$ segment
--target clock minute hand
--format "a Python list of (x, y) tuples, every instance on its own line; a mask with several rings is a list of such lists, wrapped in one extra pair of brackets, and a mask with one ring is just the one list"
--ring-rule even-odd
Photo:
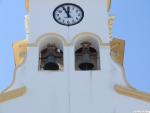
[(68, 14), (68, 18), (71, 18), (70, 11), (70, 7), (68, 5), (67, 10)]
[(67, 13), (68, 13), (65, 7), (62, 7), (66, 14)]
[(67, 18), (71, 18), (70, 13), (70, 8), (68, 6), (67, 9), (64, 7), (62, 7), (66, 14), (67, 14)]

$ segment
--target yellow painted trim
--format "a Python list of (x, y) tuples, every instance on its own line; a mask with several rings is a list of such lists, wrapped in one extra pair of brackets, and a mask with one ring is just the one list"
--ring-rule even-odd
[(107, 0), (107, 11), (109, 12), (111, 8), (111, 0)]
[(125, 41), (120, 39), (113, 39), (111, 42), (111, 56), (114, 61), (119, 64), (123, 65), (124, 57), (125, 43)]
[(22, 65), (24, 64), (21, 64), (20, 66), (16, 67), (15, 67), (13, 75), (13, 78), (11, 83), (8, 87), (3, 90), (2, 89), (2, 93), (8, 92), (6, 91), (8, 90), (12, 87), (15, 82), (16, 78), (16, 73), (17, 69)]
[[(126, 77), (126, 75), (125, 70), (123, 65), (119, 64), (118, 65), (120, 66), (123, 78), (127, 86), (128, 87), (132, 89), (136, 89), (133, 87), (132, 86), (128, 81)], [(115, 61), (114, 60), (114, 62), (115, 62)]]
[(25, 5), (27, 13), (30, 11), (30, 0), (25, 0)]
[(0, 94), (0, 103), (8, 101), (12, 99), (14, 99), (18, 97), (23, 96), (26, 92), (27, 88), (26, 90), (26, 87), (21, 87), (23, 88), (19, 88), (12, 91), (10, 91), (3, 93)]
[(27, 52), (28, 42), (27, 40), (21, 40), (23, 41), (19, 41), (13, 44), (14, 54), (14, 58), (16, 67), (22, 64), (23, 63)]
[(123, 86), (116, 85), (115, 87), (115, 91), (120, 94), (123, 95), (137, 99), (142, 100), (148, 102), (150, 102), (150, 94), (148, 94), (138, 91), (134, 89), (122, 87)]
[[(124, 56), (125, 44), (124, 40), (119, 39), (115, 38), (116, 39), (112, 39), (112, 41), (110, 43), (110, 52), (112, 53), (110, 53), (112, 60), (119, 68), (121, 72), (121, 74), (123, 77), (123, 79), (128, 87), (135, 90), (135, 89), (128, 81), (126, 77), (126, 74), (123, 63), (124, 59)], [(116, 55), (112, 52), (116, 52), (115, 48), (116, 49), (119, 49), (120, 53), (119, 51), (119, 56), (114, 56)], [(117, 43), (120, 42), (124, 44), (122, 45)], [(112, 43), (113, 40), (115, 43)]]
[[(27, 56), (27, 51), (26, 51), (28, 46), (26, 45), (28, 45), (27, 42), (29, 41), (25, 40), (24, 40), (14, 43), (17, 45), (13, 45), (14, 51), (14, 57), (16, 66), (14, 70), (13, 77), (13, 79), (11, 83), (8, 87), (3, 90), (2, 89), (2, 93), (8, 92), (6, 91), (11, 88), (15, 82), (16, 78), (16, 73), (18, 68), (19, 68), (25, 63)], [(20, 62), (20, 58), (15, 58), (20, 56), (19, 55), (20, 53), (24, 53), (22, 55), (24, 56), (21, 56), (21, 60)], [(19, 47), (23, 48), (21, 49), (16, 49)], [(22, 46), (19, 46), (20, 45)], [(14, 47), (15, 46), (17, 47)]]

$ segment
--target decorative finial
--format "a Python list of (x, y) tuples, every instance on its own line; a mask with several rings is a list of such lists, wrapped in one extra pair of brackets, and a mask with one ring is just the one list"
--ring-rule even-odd
[(111, 6), (111, 0), (107, 0), (107, 10), (109, 13)]
[(25, 5), (27, 13), (30, 11), (30, 0), (25, 0)]

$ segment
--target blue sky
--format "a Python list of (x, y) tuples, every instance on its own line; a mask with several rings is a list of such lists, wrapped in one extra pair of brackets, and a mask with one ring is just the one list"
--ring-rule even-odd
[[(149, 14), (150, 6), (150, 0), (112, 0), (111, 15), (117, 16), (116, 17), (116, 18), (113, 29), (113, 36), (117, 38), (121, 38), (125, 40), (126, 40), (125, 62), (126, 76), (130, 84), (134, 87), (142, 91), (150, 93), (150, 43), (149, 45), (150, 39), (150, 33), (149, 35), (150, 30), (149, 25), (150, 27), (150, 12)], [(25, 37), (24, 22), (25, 9), (24, 6), (24, 0), (0, 0), (0, 90), (4, 89), (11, 82), (14, 68), (14, 62), (12, 45), (15, 41), (23, 39)]]

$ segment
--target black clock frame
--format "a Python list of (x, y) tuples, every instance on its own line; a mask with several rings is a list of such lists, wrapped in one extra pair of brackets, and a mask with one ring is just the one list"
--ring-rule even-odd
[[(78, 24), (83, 20), (84, 16), (84, 12), (82, 8), (78, 5), (71, 3), (64, 3), (60, 5), (55, 8), (53, 12), (53, 17), (56, 22), (62, 25), (70, 27), (68, 26), (72, 26)], [(57, 9), (65, 5), (71, 5), (76, 7), (79, 8), (82, 13), (82, 18), (77, 22), (73, 24), (65, 24), (58, 21), (55, 16), (55, 11), (56, 13)]]

